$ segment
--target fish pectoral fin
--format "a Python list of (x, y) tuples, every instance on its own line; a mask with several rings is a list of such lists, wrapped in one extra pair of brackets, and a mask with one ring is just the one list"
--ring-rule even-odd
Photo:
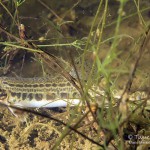
[(16, 117), (19, 121), (24, 122), (28, 123), (27, 122), (27, 118), (26, 113), (22, 110), (16, 108), (8, 107), (8, 109), (14, 117)]
[(16, 114), (17, 109), (9, 107), (8, 106), (8, 110), (16, 117), (18, 117), (17, 112)]

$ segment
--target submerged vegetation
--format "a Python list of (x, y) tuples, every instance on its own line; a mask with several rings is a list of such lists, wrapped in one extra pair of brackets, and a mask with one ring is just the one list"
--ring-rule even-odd
[(125, 149), (141, 149), (145, 150), (150, 148), (150, 94), (150, 59), (150, 2), (146, 0), (120, 0), (116, 1), (100, 0), (94, 0), (90, 2), (87, 0), (79, 0), (75, 2), (71, 0), (58, 1), (54, 0), (49, 1), (35, 0), (0, 0), (0, 54), (1, 76), (14, 77), (19, 76), (25, 78), (44, 77), (48, 75), (52, 78), (58, 74), (64, 77), (79, 91), (83, 105), (72, 107), (51, 109), (43, 108), (36, 109), (18, 108), (12, 105), (11, 107), (16, 109), (20, 112), (18, 119), (7, 109), (7, 105), (3, 103), (1, 93), (0, 102), (0, 149), (42, 149), (46, 150), (51, 149), (76, 150), (99, 149), (121, 150)]

